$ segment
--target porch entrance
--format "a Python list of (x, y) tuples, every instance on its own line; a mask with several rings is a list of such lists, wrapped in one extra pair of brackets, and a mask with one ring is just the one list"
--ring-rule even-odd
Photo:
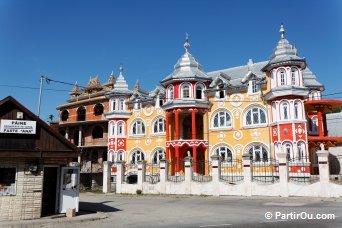
[(41, 216), (46, 216), (51, 215), (56, 213), (57, 190), (58, 172), (58, 167), (44, 167), (43, 185), (42, 204)]

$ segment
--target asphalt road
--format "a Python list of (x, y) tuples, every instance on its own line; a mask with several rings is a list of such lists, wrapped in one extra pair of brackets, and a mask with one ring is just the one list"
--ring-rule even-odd
[[(227, 197), (185, 196), (149, 196), (111, 195), (83, 193), (80, 198), (80, 205), (81, 213), (87, 214), (95, 211), (104, 212), (108, 218), (97, 221), (88, 222), (80, 225), (83, 227), (94, 227), (98, 228), (107, 227), (288, 227), (306, 227), (315, 228), (334, 227), (338, 228), (342, 227), (342, 199), (330, 198), (309, 198), (291, 197), (287, 198), (273, 197)], [(326, 217), (330, 216), (335, 219), (315, 219), (316, 216)], [(270, 212), (266, 215), (273, 217), (269, 219), (265, 218), (266, 212)]]

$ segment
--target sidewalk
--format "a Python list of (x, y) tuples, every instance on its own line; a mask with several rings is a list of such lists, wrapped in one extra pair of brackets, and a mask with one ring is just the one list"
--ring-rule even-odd
[[(106, 206), (100, 203), (93, 203), (87, 202), (80, 200), (80, 209), (78, 213), (77, 213), (75, 217), (66, 217), (65, 214), (59, 214), (32, 220), (27, 220), (5, 221), (0, 221), (0, 228), (7, 227), (15, 228), (38, 227), (77, 227), (83, 223), (85, 223), (108, 218), (108, 212), (111, 212)], [(83, 193), (79, 196), (93, 195), (95, 196), (99, 194), (87, 193)], [(111, 193), (107, 195), (113, 195)]]

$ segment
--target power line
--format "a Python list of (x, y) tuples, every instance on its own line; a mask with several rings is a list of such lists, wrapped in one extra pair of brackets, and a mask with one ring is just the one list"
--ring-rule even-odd
[[(16, 88), (24, 89), (28, 89), (39, 90), (39, 88), (37, 87), (20, 86), (11, 85), (1, 84), (0, 84), (0, 87)], [(58, 89), (42, 89), (45, 90), (55, 91), (64, 92), (70, 92), (70, 90)]]

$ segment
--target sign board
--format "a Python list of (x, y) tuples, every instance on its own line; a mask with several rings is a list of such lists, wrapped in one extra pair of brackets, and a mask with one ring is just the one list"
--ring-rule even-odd
[(11, 120), (3, 119), (1, 120), (0, 121), (0, 133), (4, 133), (23, 134), (36, 134), (36, 121), (18, 120)]

